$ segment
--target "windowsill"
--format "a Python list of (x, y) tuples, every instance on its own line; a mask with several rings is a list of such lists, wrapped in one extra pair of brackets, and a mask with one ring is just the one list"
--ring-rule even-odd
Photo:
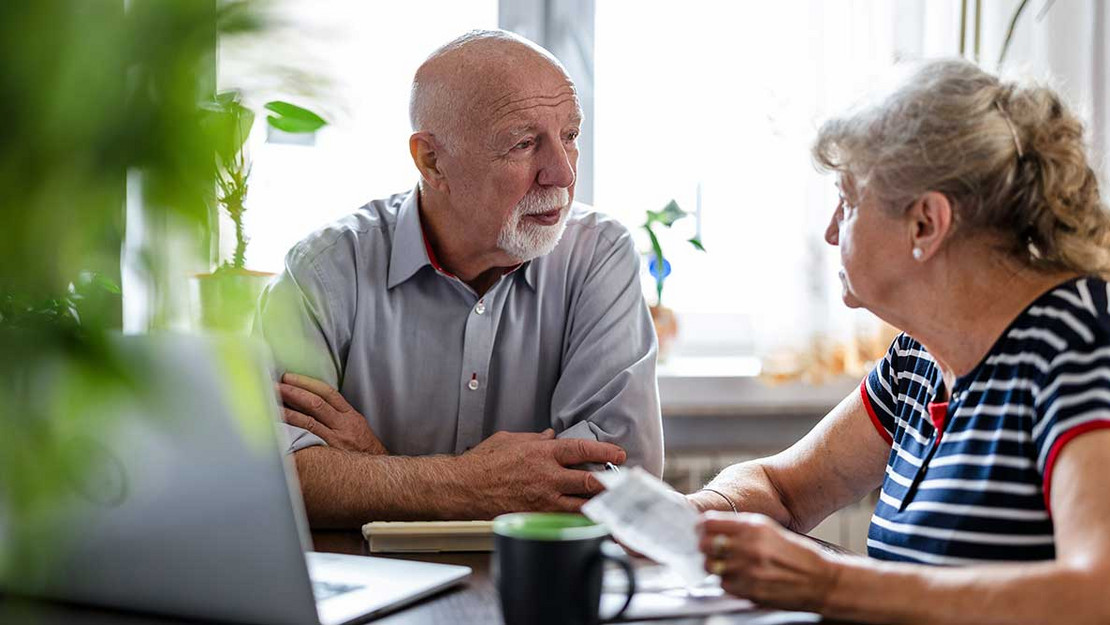
[(672, 356), (658, 367), (658, 381), (663, 414), (665, 418), (688, 417), (707, 417), (794, 416), (811, 418), (823, 416), (859, 385), (860, 379), (849, 376), (838, 376), (820, 384), (798, 381), (775, 384), (760, 377), (760, 361), (753, 356), (722, 357), (694, 357)]

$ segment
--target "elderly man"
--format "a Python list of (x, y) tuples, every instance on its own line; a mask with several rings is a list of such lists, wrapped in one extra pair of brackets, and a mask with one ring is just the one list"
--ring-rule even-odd
[(640, 286), (639, 259), (627, 230), (612, 220), (573, 203), (581, 113), (574, 86), (561, 65), (546, 51), (515, 35), (496, 30), (470, 33), (435, 51), (416, 73), (411, 94), (411, 155), (421, 177), (417, 189), (376, 201), (302, 241), (287, 254), (286, 269), (262, 297), (258, 324), (285, 373), (279, 386), (308, 514), (315, 525), (348, 525), (372, 520), (488, 518), (508, 510), (576, 510), (601, 487), (585, 468), (606, 463), (640, 465), (658, 475), (662, 468), (662, 434), (655, 374), (656, 343)]

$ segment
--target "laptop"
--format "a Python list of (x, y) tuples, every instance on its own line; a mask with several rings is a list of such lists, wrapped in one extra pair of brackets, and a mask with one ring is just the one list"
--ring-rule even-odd
[(380, 615), (458, 583), (472, 572), (467, 567), (368, 557), (312, 552), (292, 460), (283, 454), (276, 399), (264, 348), (247, 340), (173, 335), (118, 338), (121, 368), (132, 380), (132, 390), (107, 397), (93, 392), (69, 431), (77, 463), (65, 473), (67, 487), (31, 519), (17, 520), (6, 514), (0, 499), (0, 534), (41, 537), (22, 546), (21, 556), (0, 569), (0, 590), (15, 594), (183, 617), (247, 623), (339, 625)]

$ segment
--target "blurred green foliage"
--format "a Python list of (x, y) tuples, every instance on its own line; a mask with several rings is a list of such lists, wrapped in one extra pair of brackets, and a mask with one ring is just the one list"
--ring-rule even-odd
[(197, 247), (205, 247), (217, 177), (216, 153), (232, 140), (226, 127), (213, 126), (203, 103), (214, 99), (216, 36), (257, 30), (262, 24), (248, 1), (203, 0), (8, 0), (0, 2), (0, 222), (0, 581), (7, 568), (35, 558), (34, 519), (66, 488), (83, 461), (79, 443), (83, 433), (105, 425), (84, 420), (82, 407), (125, 391), (131, 384), (108, 337), (120, 321), (118, 286), (128, 172), (142, 175), (142, 200), (147, 216), (166, 216), (196, 233)]

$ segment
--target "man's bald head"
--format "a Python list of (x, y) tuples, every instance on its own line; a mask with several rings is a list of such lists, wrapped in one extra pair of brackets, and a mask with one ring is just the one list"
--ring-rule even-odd
[(468, 138), (466, 130), (485, 127), (500, 106), (510, 103), (514, 95), (525, 91), (522, 84), (538, 73), (558, 74), (572, 85), (563, 66), (547, 51), (530, 41), (510, 32), (498, 30), (475, 30), (467, 33), (434, 51), (417, 70), (412, 86), (410, 101), (410, 120), (413, 132), (428, 132), (435, 136), (444, 147)]

